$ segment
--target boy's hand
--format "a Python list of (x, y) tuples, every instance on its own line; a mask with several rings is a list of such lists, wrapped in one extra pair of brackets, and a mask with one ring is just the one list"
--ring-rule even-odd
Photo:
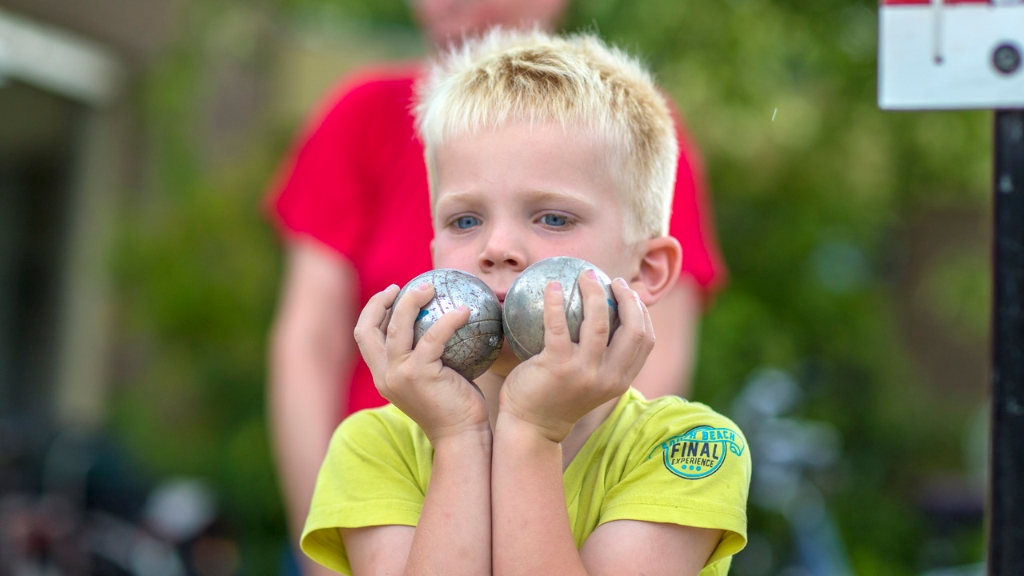
[(511, 371), (501, 388), (500, 409), (536, 427), (540, 434), (554, 442), (562, 442), (579, 419), (592, 410), (625, 392), (642, 367), (654, 344), (654, 333), (649, 313), (636, 294), (621, 278), (612, 281), (612, 291), (617, 301), (620, 324), (609, 343), (610, 328), (606, 294), (591, 270), (581, 274), (579, 285), (583, 299), (584, 315), (578, 344), (571, 342), (565, 314), (561, 287), (557, 281), (546, 285), (544, 297), (544, 348), (541, 353), (524, 362)]
[(443, 316), (427, 331), (413, 349), (413, 326), (421, 307), (427, 304), (434, 295), (434, 288), (425, 282), (409, 292), (394, 306), (399, 289), (395, 284), (375, 295), (368, 301), (357, 322), (354, 335), (380, 394), (416, 422), (435, 446), (437, 440), (463, 432), (477, 432), (489, 426), (485, 402), (477, 387), (443, 364), (440, 359), (446, 344), (453, 334), (469, 320), (469, 310), (464, 306)]

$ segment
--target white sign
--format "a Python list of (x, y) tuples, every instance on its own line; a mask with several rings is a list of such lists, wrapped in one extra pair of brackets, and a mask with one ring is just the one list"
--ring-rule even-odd
[(882, 0), (879, 10), (878, 104), (882, 109), (973, 109), (1024, 108), (1024, 0)]

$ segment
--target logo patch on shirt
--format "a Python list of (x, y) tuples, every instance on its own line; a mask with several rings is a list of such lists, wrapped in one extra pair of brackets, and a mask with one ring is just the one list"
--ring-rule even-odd
[[(702, 424), (682, 434), (671, 438), (661, 444), (664, 464), (669, 471), (680, 477), (688, 479), (698, 479), (707, 477), (719, 470), (730, 451), (737, 456), (742, 455), (745, 447), (736, 432), (727, 428), (715, 428)], [(650, 458), (658, 450), (657, 446), (651, 453)]]

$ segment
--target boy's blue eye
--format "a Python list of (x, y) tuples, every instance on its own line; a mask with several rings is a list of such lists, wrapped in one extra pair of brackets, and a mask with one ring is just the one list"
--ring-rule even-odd
[(541, 221), (543, 224), (554, 227), (560, 227), (564, 226), (568, 224), (568, 218), (555, 214), (546, 214), (542, 216)]
[(471, 216), (461, 216), (454, 221), (455, 226), (460, 229), (468, 229), (475, 226), (479, 225), (480, 222), (478, 218)]

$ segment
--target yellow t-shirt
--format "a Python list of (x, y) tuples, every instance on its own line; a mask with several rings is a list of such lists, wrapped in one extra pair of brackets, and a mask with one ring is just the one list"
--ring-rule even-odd
[[(724, 530), (724, 535), (700, 575), (726, 575), (733, 555), (746, 544), (746, 504), (752, 467), (745, 439), (735, 423), (704, 405), (669, 396), (649, 401), (632, 388), (622, 397), (610, 415), (589, 438), (563, 475), (567, 506), (577, 549), (598, 526), (608, 521), (628, 519)], [(301, 542), (302, 550), (319, 563), (347, 575), (352, 571), (338, 529), (383, 525), (417, 525), (430, 476), (434, 450), (418, 426), (391, 404), (381, 408), (359, 412), (346, 419), (334, 434), (319, 476)]]

